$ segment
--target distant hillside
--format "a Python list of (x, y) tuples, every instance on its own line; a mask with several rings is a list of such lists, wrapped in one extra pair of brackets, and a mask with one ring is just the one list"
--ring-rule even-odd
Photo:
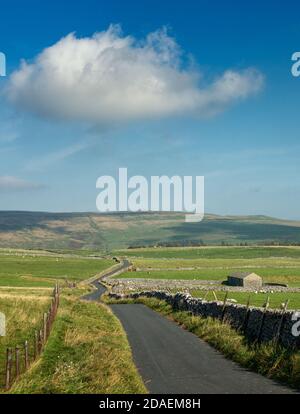
[(107, 214), (85, 213), (59, 213), (25, 212), (1, 211), (0, 216), (0, 247), (66, 249), (98, 249), (105, 250), (135, 246), (163, 244), (172, 245), (197, 244), (217, 244), (228, 243), (232, 244), (247, 243), (300, 243), (300, 221), (286, 221), (263, 216), (226, 216), (206, 215), (204, 221), (197, 223), (184, 223), (184, 214), (172, 213), (131, 213)]

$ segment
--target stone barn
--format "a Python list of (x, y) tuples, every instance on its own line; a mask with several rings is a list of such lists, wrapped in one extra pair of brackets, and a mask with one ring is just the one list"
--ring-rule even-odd
[(254, 273), (248, 272), (239, 272), (235, 273), (231, 274), (233, 275), (228, 276), (227, 283), (227, 285), (232, 286), (238, 286), (246, 288), (255, 289), (260, 289), (262, 286), (262, 278), (258, 275)]

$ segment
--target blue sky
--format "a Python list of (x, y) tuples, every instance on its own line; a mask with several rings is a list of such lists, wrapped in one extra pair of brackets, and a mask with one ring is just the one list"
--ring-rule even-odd
[[(0, 0), (0, 51), (6, 53), (8, 77), (0, 79), (0, 210), (94, 211), (97, 192), (95, 184), (99, 175), (116, 175), (119, 167), (127, 167), (130, 175), (204, 175), (206, 184), (205, 211), (220, 214), (263, 214), (292, 219), (300, 219), (300, 162), (299, 125), (300, 79), (291, 76), (291, 55), (300, 49), (299, 5), (294, 1), (263, 2), (255, 1), (239, 4), (235, 1), (158, 1), (154, 0), (132, 1), (59, 1), (43, 2), (30, 0), (5, 2)], [(80, 83), (76, 77), (70, 91), (60, 90), (52, 78), (47, 77), (47, 58), (56, 66), (66, 51), (79, 44), (78, 39), (87, 38), (90, 44), (94, 32), (106, 32), (111, 24), (121, 24), (122, 32), (115, 27), (112, 35), (114, 44), (129, 36), (136, 40), (126, 45), (123, 70), (125, 86), (108, 77), (104, 86), (95, 92), (95, 83), (89, 86), (86, 78)], [(149, 105), (144, 105), (144, 95), (137, 88), (155, 70), (158, 83), (168, 83), (163, 102), (149, 99)], [(36, 56), (72, 32), (77, 33), (50, 54), (44, 54), (44, 62), (37, 64)], [(236, 81), (234, 92), (224, 92), (224, 74), (233, 70)], [(78, 60), (69, 57), (64, 64), (66, 80), (71, 82), (69, 72)], [(146, 60), (139, 71), (130, 65), (131, 59)], [(86, 84), (92, 94), (93, 106), (86, 105)], [(136, 93), (126, 98), (127, 85), (131, 82)], [(32, 76), (19, 66), (22, 59), (26, 61)], [(87, 115), (99, 102), (99, 108), (90, 119)], [(118, 62), (120, 54), (110, 56), (110, 62)], [(156, 33), (153, 40), (144, 41), (150, 33)], [(80, 46), (81, 58), (87, 59), (85, 50)], [(101, 38), (95, 47), (101, 47), (105, 39)], [(110, 107), (110, 95), (116, 99)], [(182, 53), (177, 55), (178, 46)]]

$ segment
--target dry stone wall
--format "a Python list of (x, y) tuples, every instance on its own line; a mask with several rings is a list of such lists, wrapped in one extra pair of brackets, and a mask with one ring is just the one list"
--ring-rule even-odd
[[(164, 300), (172, 306), (174, 310), (187, 311), (199, 316), (216, 318), (228, 321), (234, 328), (242, 331), (249, 340), (262, 342), (277, 341), (284, 346), (300, 349), (300, 336), (293, 336), (292, 327), (296, 322), (292, 318), (294, 312), (290, 311), (285, 312), (278, 310), (266, 310), (262, 308), (247, 307), (243, 305), (228, 303), (224, 306), (224, 302), (210, 301), (194, 298), (190, 295), (181, 293), (173, 294), (161, 291), (147, 291), (145, 292), (133, 293), (128, 295), (113, 293), (109, 294), (111, 298), (120, 299), (125, 297), (132, 298), (146, 297)], [(300, 333), (299, 327), (298, 332)]]

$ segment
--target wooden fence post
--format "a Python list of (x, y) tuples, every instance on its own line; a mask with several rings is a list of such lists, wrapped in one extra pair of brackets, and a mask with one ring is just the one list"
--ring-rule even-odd
[(56, 315), (58, 307), (58, 294), (56, 294), (55, 299), (55, 315)]
[(12, 370), (12, 352), (11, 348), (7, 348), (6, 357), (6, 372), (5, 385), (5, 389), (8, 390), (9, 390), (11, 382)]
[(44, 313), (43, 322), (43, 344), (45, 344), (47, 340), (47, 313)]
[(51, 323), (53, 323), (55, 316), (55, 307), (56, 303), (55, 302), (55, 298), (52, 298), (51, 307)]
[(284, 319), (287, 308), (288, 307), (289, 299), (287, 299), (284, 304), (282, 311), (281, 316), (278, 327), (277, 332), (275, 338), (275, 342), (276, 348), (279, 343), (281, 334), (282, 332)]
[(47, 338), (49, 337), (51, 326), (51, 314), (50, 309), (47, 313)]
[(15, 369), (16, 379), (20, 374), (20, 350), (18, 346), (16, 346), (15, 351)]
[(24, 357), (25, 369), (26, 371), (29, 367), (29, 360), (28, 345), (28, 341), (26, 340), (24, 344)]
[(39, 342), (38, 333), (35, 329), (34, 336), (34, 360), (36, 360), (39, 352)]
[(228, 291), (227, 291), (224, 298), (222, 312), (221, 319), (223, 322), (225, 314), (226, 310), (226, 306), (228, 295)]
[(248, 324), (250, 312), (250, 304), (251, 294), (249, 294), (246, 306), (246, 312), (244, 320), (242, 326), (242, 331), (245, 332), (246, 332)]
[(39, 331), (39, 353), (40, 355), (43, 345), (43, 332), (41, 328)]
[(268, 296), (264, 305), (264, 311), (262, 317), (261, 322), (257, 339), (259, 343), (261, 340), (261, 338), (264, 324), (266, 313), (268, 309), (269, 305), (269, 296)]

